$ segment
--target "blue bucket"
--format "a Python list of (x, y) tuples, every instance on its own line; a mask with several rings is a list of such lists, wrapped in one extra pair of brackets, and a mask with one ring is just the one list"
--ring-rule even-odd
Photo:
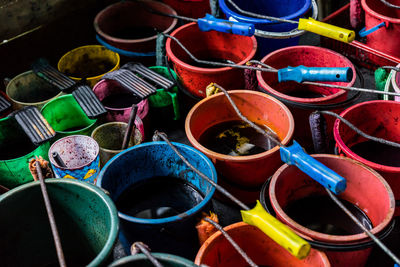
[[(310, 8), (311, 4), (311, 0), (270, 0), (260, 1), (238, 0), (233, 0), (234, 3), (244, 10), (255, 13), (269, 16), (278, 17), (283, 19), (296, 20), (304, 15)], [(251, 23), (255, 25), (256, 29), (271, 32), (286, 32), (297, 28), (297, 24), (285, 23), (279, 23), (265, 19), (254, 18), (245, 16), (235, 12), (236, 9), (224, 0), (219, 0), (219, 4), (221, 9), (227, 18), (232, 18), (240, 22)], [(256, 37), (258, 45), (257, 57), (261, 58), (271, 52), (285, 47), (298, 45), (299, 39), (301, 37), (296, 37), (285, 39), (273, 39), (262, 37)]]
[[(188, 258), (194, 258), (199, 247), (197, 232), (195, 226), (202, 212), (208, 210), (215, 189), (212, 185), (190, 170), (165, 142), (151, 142), (132, 147), (116, 155), (108, 162), (100, 173), (97, 181), (97, 185), (109, 191), (114, 203), (124, 190), (133, 184), (155, 176), (173, 176), (185, 180), (194, 186), (203, 194), (204, 198), (199, 204), (184, 213), (174, 216), (157, 219), (146, 219), (130, 216), (119, 211), (118, 213), (121, 223), (121, 231), (120, 239), (127, 254), (131, 244), (137, 241), (141, 241), (149, 245), (153, 252), (164, 252)], [(173, 143), (186, 159), (195, 167), (217, 183), (217, 173), (212, 163), (204, 154), (189, 146), (177, 143)]]

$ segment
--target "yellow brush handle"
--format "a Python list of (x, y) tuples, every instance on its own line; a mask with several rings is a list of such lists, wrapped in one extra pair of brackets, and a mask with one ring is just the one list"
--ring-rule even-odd
[(253, 209), (246, 211), (241, 211), (243, 222), (257, 227), (272, 239), (287, 250), (293, 255), (298, 258), (301, 259), (305, 258), (309, 253), (311, 248), (310, 244), (300, 237), (295, 233), (287, 226), (279, 221), (269, 213), (268, 214), (257, 199), (257, 204)]
[(305, 19), (300, 17), (299, 22), (298, 29), (300, 30), (304, 30), (318, 34), (326, 37), (347, 43), (348, 43), (352, 42), (355, 38), (355, 33), (354, 31), (335, 26), (315, 20), (311, 18)]

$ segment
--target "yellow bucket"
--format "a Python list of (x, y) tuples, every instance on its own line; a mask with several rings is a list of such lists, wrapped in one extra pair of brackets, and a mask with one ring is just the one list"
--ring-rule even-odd
[(120, 64), (120, 59), (119, 54), (112, 51), (100, 45), (88, 45), (86, 46), (82, 46), (74, 49), (62, 56), (58, 63), (58, 70), (64, 73), (74, 80), (78, 81), (85, 77), (88, 84), (92, 87), (99, 81), (104, 74), (118, 69)]

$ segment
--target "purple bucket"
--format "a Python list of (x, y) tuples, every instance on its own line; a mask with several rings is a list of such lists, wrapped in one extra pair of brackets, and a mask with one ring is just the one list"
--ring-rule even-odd
[[(108, 112), (107, 113), (105, 118), (107, 122), (124, 122), (128, 123), (131, 111), (131, 104), (127, 105), (127, 107), (122, 107), (108, 106), (107, 100), (106, 98), (111, 96), (123, 93), (125, 94), (130, 92), (130, 91), (121, 86), (118, 82), (111, 80), (101, 80), (92, 88), (95, 94), (103, 104)], [(144, 131), (144, 126), (143, 121), (145, 121), (148, 115), (149, 109), (149, 105), (147, 99), (141, 101), (137, 104), (138, 108), (137, 115), (135, 122), (136, 127), (141, 133), (143, 137), (145, 136)], [(121, 104), (126, 104), (125, 102)]]

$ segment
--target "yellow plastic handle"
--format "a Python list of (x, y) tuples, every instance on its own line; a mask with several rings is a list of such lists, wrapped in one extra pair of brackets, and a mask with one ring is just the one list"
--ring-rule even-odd
[(305, 258), (309, 253), (311, 248), (310, 244), (303, 239), (295, 233), (287, 226), (279, 221), (274, 217), (267, 212), (265, 210), (257, 199), (257, 204), (253, 209), (246, 211), (241, 211), (243, 222), (257, 227), (272, 239), (287, 250), (293, 255), (298, 258), (301, 259)]
[(300, 30), (304, 30), (318, 34), (326, 37), (347, 43), (348, 43), (352, 42), (355, 38), (355, 32), (351, 30), (346, 29), (325, 23), (309, 18), (308, 19), (300, 18), (299, 21), (298, 29)]

